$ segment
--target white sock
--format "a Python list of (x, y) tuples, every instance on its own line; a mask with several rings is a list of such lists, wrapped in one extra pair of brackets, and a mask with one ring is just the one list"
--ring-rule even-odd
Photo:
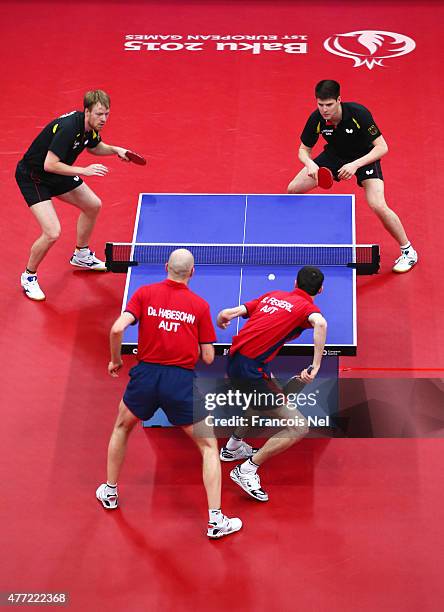
[(209, 522), (212, 523), (219, 524), (223, 522), (224, 517), (221, 511), (221, 509), (209, 509)]
[(240, 471), (243, 473), (248, 474), (246, 473), (254, 474), (256, 473), (259, 467), (258, 465), (254, 463), (251, 459), (248, 459), (248, 460), (241, 464), (240, 467)]
[(411, 249), (413, 250), (412, 246), (410, 242), (409, 242), (405, 245), (401, 245), (400, 248), (402, 253), (406, 253)]
[(89, 246), (88, 246), (80, 248), (76, 247), (75, 252), (77, 254), (82, 255), (80, 256), (88, 255), (89, 253)]
[(113, 484), (109, 484), (108, 481), (106, 484), (107, 488), (111, 489), (112, 494), (113, 493), (117, 492), (117, 483)]
[(232, 435), (228, 441), (226, 445), (226, 448), (231, 451), (237, 450), (242, 444), (242, 439), (237, 438), (236, 436)]

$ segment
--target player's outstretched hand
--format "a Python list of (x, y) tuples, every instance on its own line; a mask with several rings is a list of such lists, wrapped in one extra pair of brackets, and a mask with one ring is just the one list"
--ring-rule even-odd
[(82, 174), (86, 176), (105, 176), (108, 172), (108, 168), (105, 166), (101, 164), (91, 164), (85, 168)]
[(124, 362), (114, 363), (110, 361), (108, 365), (108, 372), (110, 376), (114, 377), (118, 377), (118, 372), (122, 367)]

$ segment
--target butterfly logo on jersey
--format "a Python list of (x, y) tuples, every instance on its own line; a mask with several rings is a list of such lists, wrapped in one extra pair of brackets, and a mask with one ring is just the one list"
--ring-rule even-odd
[(353, 129), (350, 129), (346, 128), (346, 133), (351, 134), (353, 133)]
[(405, 35), (397, 33), (385, 31), (367, 30), (361, 30), (347, 33), (339, 34), (329, 37), (324, 42), (324, 48), (330, 53), (353, 60), (355, 68), (365, 66), (369, 69), (373, 69), (376, 66), (386, 66), (382, 61), (410, 53), (416, 48), (416, 44), (413, 39)]

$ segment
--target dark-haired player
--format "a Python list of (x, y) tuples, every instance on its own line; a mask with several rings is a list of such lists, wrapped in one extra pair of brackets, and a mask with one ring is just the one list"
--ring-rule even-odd
[[(317, 186), (317, 175), (319, 167), (328, 167), (332, 172), (335, 180), (350, 180), (355, 174), (359, 186), (363, 187), (368, 205), (373, 210), (387, 230), (400, 246), (401, 254), (394, 264), (393, 271), (399, 273), (408, 272), (418, 262), (418, 257), (409, 240), (402, 224), (396, 213), (388, 207), (384, 194), (384, 183), (380, 160), (388, 151), (388, 147), (369, 110), (361, 104), (341, 101), (339, 83), (332, 80), (323, 80), (316, 85), (315, 94), (318, 108), (310, 116), (302, 132), (298, 158), (305, 166), (288, 185), (288, 193), (299, 194), (308, 192)], [(313, 159), (312, 151), (320, 135), (327, 142), (322, 153)]]
[(101, 140), (100, 133), (108, 119), (110, 111), (110, 98), (103, 90), (92, 90), (84, 95), (84, 111), (72, 111), (53, 120), (37, 136), (17, 166), (15, 177), (23, 196), (40, 227), (42, 233), (32, 246), (29, 259), (25, 270), (21, 276), (21, 285), (27, 297), (36, 301), (45, 300), (45, 295), (38, 284), (37, 273), (38, 266), (59, 237), (61, 230), (60, 223), (51, 199), (56, 197), (80, 209), (77, 225), (76, 248), (69, 262), (74, 266), (85, 269), (104, 271), (106, 266), (89, 248), (89, 240), (101, 207), (101, 202), (97, 195), (83, 182), (81, 176), (104, 176), (108, 171), (107, 167), (98, 163), (82, 166), (73, 165), (79, 155), (86, 147), (89, 152), (99, 156), (116, 155), (124, 161), (130, 161), (125, 157), (126, 149), (106, 144)]
[[(324, 275), (317, 267), (306, 266), (299, 270), (294, 289), (290, 291), (279, 290), (270, 292), (239, 306), (222, 310), (217, 316), (217, 326), (225, 329), (232, 319), (241, 316), (249, 319), (247, 323), (233, 339), (228, 358), (227, 373), (234, 386), (240, 384), (251, 393), (272, 393), (274, 385), (270, 373), (270, 363), (285, 343), (299, 336), (305, 329), (314, 328), (314, 353), (311, 373), (304, 369), (301, 373), (301, 379), (306, 383), (312, 382), (320, 368), (326, 337), (327, 323), (320, 311), (313, 301), (314, 296), (322, 292)], [(268, 501), (268, 495), (262, 488), (257, 470), (266, 460), (290, 447), (307, 433), (307, 425), (285, 428), (273, 436), (257, 451), (242, 440), (240, 430), (236, 430), (220, 453), (222, 461), (233, 461), (246, 458), (246, 461), (233, 469), (230, 475), (233, 480), (250, 495), (258, 501)], [(303, 415), (294, 409), (291, 415), (305, 422)]]

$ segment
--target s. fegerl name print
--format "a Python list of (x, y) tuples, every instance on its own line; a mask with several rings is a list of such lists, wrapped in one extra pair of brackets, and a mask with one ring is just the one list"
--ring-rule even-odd
[(265, 362), (271, 361), (279, 351), (283, 344), (299, 336), (303, 330), (311, 327), (309, 320), (310, 315), (321, 311), (313, 302), (313, 297), (297, 287), (291, 292), (279, 290), (267, 293), (254, 300), (244, 303), (249, 320), (233, 338), (230, 352), (231, 356), (238, 352), (247, 357)]
[(284, 309), (288, 312), (292, 312), (293, 305), (289, 302), (284, 300), (279, 300), (272, 296), (265, 296), (260, 303), (266, 305), (262, 307), (261, 306), (260, 311), (265, 313), (272, 314), (276, 312), (280, 309)]

